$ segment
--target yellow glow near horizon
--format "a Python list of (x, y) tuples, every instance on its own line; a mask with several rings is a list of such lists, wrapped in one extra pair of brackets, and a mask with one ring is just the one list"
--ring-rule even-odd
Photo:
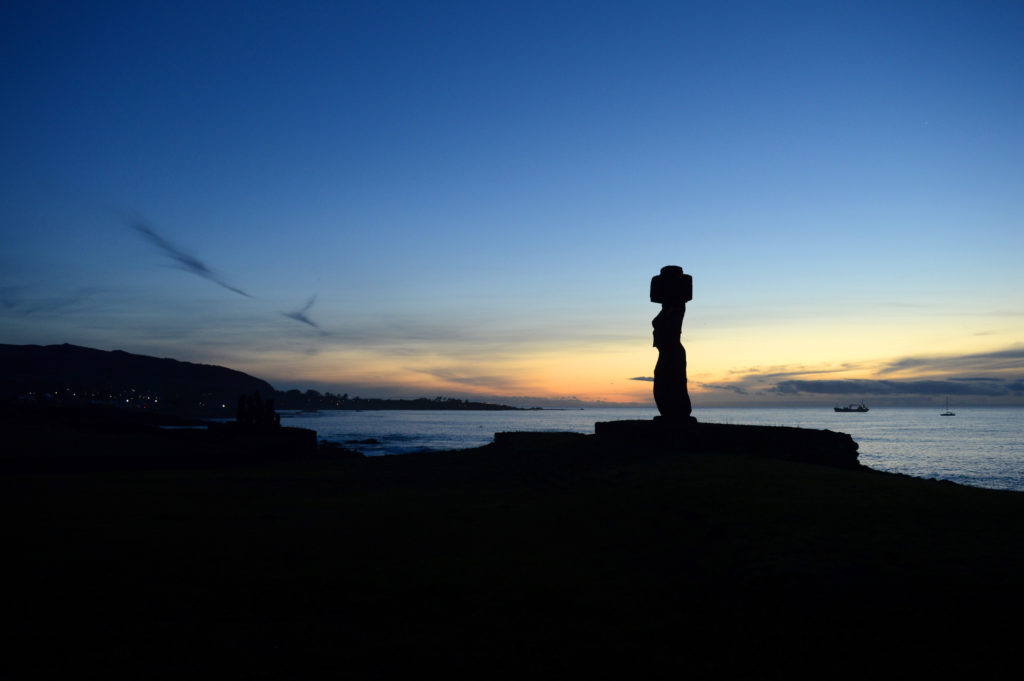
[[(638, 333), (635, 338), (577, 348), (565, 341), (552, 346), (460, 347), (433, 341), (411, 342), (405, 347), (333, 348), (314, 354), (282, 352), (249, 355), (233, 366), (276, 383), (373, 387), (379, 393), (394, 390), (396, 394), (510, 396), (553, 398), (575, 397), (587, 401), (652, 403), (652, 383), (630, 379), (652, 375), (658, 352), (647, 344), (647, 333)], [(995, 327), (995, 319), (958, 317), (959, 325), (940, 317), (916, 318), (911, 325), (893, 316), (872, 320), (804, 320), (784, 326), (776, 323), (725, 328), (684, 328), (683, 339), (688, 355), (689, 390), (695, 395), (707, 394), (725, 401), (736, 398), (729, 392), (701, 385), (720, 385), (768, 374), (764, 386), (785, 378), (818, 379), (919, 378), (942, 374), (923, 366), (889, 367), (894, 361), (908, 357), (949, 357), (988, 352), (1014, 346), (1020, 330), (1002, 321), (1004, 328), (991, 334), (982, 330)]]

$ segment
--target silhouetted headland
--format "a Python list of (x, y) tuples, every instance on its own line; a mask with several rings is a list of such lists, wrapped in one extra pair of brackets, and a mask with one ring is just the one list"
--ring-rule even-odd
[(66, 344), (45, 346), (0, 344), (0, 399), (20, 399), (39, 403), (68, 406), (92, 405), (186, 417), (231, 417), (239, 395), (259, 394), (274, 401), (279, 410), (519, 410), (511, 406), (444, 397), (408, 399), (366, 398), (307, 390), (277, 391), (266, 381), (229, 368), (133, 354), (117, 350), (110, 352)]

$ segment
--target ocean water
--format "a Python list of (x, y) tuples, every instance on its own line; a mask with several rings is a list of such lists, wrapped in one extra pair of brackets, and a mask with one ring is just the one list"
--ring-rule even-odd
[[(941, 417), (939, 408), (874, 408), (866, 413), (836, 413), (828, 406), (820, 408), (745, 408), (695, 409), (694, 414), (702, 422), (799, 427), (847, 432), (859, 443), (859, 462), (877, 470), (947, 480), (979, 487), (1024, 491), (1024, 408), (957, 408), (955, 417)], [(282, 424), (316, 430), (320, 439), (340, 443), (371, 456), (472, 448), (490, 443), (497, 431), (562, 431), (593, 433), (596, 421), (652, 418), (657, 412), (652, 408), (599, 408), (578, 410), (508, 411), (482, 412), (464, 411), (326, 411), (313, 414), (282, 414)], [(376, 444), (358, 443), (372, 438)]]

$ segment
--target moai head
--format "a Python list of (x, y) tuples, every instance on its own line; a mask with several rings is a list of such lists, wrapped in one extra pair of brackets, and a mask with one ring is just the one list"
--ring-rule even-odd
[(650, 292), (650, 298), (651, 302), (663, 304), (684, 304), (692, 299), (692, 276), (684, 273), (682, 268), (678, 266), (666, 266), (661, 268), (660, 274), (653, 277), (651, 281)]

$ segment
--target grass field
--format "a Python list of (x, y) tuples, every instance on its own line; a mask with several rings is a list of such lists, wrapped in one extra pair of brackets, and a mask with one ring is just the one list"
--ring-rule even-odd
[[(1016, 662), (1022, 603), (1024, 496), (880, 473), (729, 455), (607, 450), (589, 436), (552, 436), (527, 447), (361, 459), (324, 457), (144, 470), (8, 471), (2, 477), (4, 600), (10, 678), (32, 678), (56, 670), (66, 677), (181, 678), (205, 670), (233, 678), (453, 678), (605, 676), (725, 678), (993, 671)], [(145, 437), (127, 434), (111, 448), (146, 448)]]

